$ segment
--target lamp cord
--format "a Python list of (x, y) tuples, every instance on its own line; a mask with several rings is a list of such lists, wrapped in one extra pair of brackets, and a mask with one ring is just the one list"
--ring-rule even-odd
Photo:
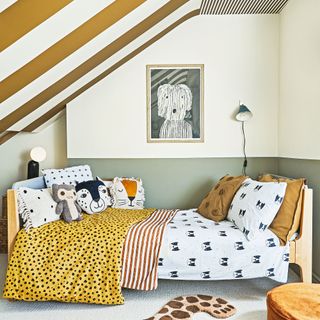
[(243, 142), (243, 148), (244, 160), (242, 170), (243, 175), (246, 175), (247, 160), (246, 149), (246, 137), (245, 132), (244, 121), (242, 121), (242, 126)]

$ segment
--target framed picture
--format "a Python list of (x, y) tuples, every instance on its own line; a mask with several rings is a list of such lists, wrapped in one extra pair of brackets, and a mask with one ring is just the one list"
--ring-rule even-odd
[(200, 64), (198, 65), (147, 65), (146, 75), (147, 77), (147, 139), (148, 143), (167, 142), (204, 142), (203, 113), (203, 78), (204, 66)]

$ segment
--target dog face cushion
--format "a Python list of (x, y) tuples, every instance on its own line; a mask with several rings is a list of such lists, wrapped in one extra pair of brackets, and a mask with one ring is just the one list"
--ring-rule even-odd
[(113, 202), (114, 200), (113, 206), (114, 208), (131, 209), (143, 209), (144, 205), (145, 196), (144, 195), (144, 190), (141, 179), (129, 178), (121, 178), (117, 177), (113, 179), (113, 184), (111, 189), (111, 193), (113, 197)]
[(158, 98), (158, 115), (168, 120), (183, 120), (186, 116), (186, 112), (191, 110), (192, 102), (192, 95), (191, 91), (189, 87), (183, 84), (173, 85), (167, 84), (159, 86), (157, 94)]
[(253, 180), (249, 178), (244, 181), (234, 197), (230, 206), (227, 217), (228, 220), (233, 222), (244, 234), (249, 241), (254, 239), (258, 236), (260, 232), (264, 232), (269, 226), (279, 210), (285, 195), (287, 183), (283, 182), (262, 182)]
[(84, 211), (89, 214), (98, 213), (103, 211), (112, 204), (107, 188), (102, 181), (94, 180), (83, 182), (76, 185), (77, 198), (77, 202)]

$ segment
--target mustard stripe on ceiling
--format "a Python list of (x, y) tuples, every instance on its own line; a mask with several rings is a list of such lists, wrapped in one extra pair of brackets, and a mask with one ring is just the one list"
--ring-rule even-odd
[(12, 138), (20, 132), (9, 131), (0, 136), (0, 145), (4, 144), (6, 142)]
[[(26, 127), (22, 130), (26, 132), (31, 132), (35, 130), (39, 127), (44, 124), (65, 108), (67, 103), (68, 103), (85, 91), (107, 76), (127, 62), (133, 58), (141, 52), (164, 36), (172, 30), (184, 22), (195, 16), (199, 15), (200, 10), (194, 10), (187, 14), (182, 17), (158, 34), (136, 49), (97, 77), (92, 80), (84, 86), (65, 99), (56, 106)], [(19, 132), (6, 132), (0, 139), (0, 145), (4, 143), (14, 137)]]
[(26, 132), (31, 132), (35, 130), (53, 117), (64, 109), (68, 103), (90, 88), (113, 72), (136, 56), (148, 47), (160, 39), (175, 28), (184, 22), (195, 16), (199, 15), (200, 10), (194, 10), (187, 14), (182, 17), (158, 34), (136, 49), (126, 56), (95, 78), (79, 89), (67, 98), (65, 99), (56, 106), (22, 130)]
[(1, 53), (0, 57), (2, 68), (0, 68), (0, 81), (6, 78), (29, 62), (80, 26), (87, 21), (114, 1), (115, 0), (91, 0), (88, 6), (88, 0), (76, 0), (78, 1), (73, 1), (61, 10), (50, 17), (7, 48), (3, 51)]
[(184, 4), (188, 2), (188, 0), (173, 0), (163, 6), (147, 18), (125, 33), (85, 62), (78, 66), (78, 67), (55, 83), (20, 107), (5, 117), (0, 122), (0, 133), (11, 127), (14, 124), (35, 110), (79, 79), (87, 73), (131, 42)]
[(147, 0), (117, 0), (104, 9), (79, 27), (59, 41), (18, 70), (0, 82), (0, 102), (2, 102), (17, 92), (71, 54), (109, 27), (115, 23), (140, 5)]
[(0, 12), (2, 12), (9, 7), (14, 4), (17, 0), (2, 0), (0, 3)]
[(2, 51), (20, 38), (43, 22), (70, 3), (73, 0), (57, 0), (53, 1), (33, 0), (19, 0), (2, 12), (0, 14), (0, 51)]

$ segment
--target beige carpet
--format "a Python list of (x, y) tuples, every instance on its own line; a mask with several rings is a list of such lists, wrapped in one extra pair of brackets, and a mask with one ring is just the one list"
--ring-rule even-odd
[[(267, 320), (265, 298), (266, 292), (279, 284), (269, 279), (254, 279), (252, 280), (237, 280), (204, 282), (196, 281), (178, 281), (160, 280), (158, 289), (153, 292), (147, 292), (128, 290), (124, 290), (125, 304), (121, 306), (103, 306), (79, 304), (73, 304), (50, 302), (10, 302), (0, 298), (0, 320), (6, 320), (97, 320), (141, 320), (149, 317), (158, 312), (159, 308), (165, 304), (174, 297), (193, 294), (205, 294), (215, 296), (224, 297), (238, 309), (237, 314), (229, 319), (246, 320)], [(3, 286), (6, 268), (6, 255), (0, 255), (0, 281), (1, 295)], [(193, 318), (196, 320), (214, 319), (206, 314), (198, 314)], [(290, 282), (299, 281), (298, 277), (292, 272), (290, 272)]]

